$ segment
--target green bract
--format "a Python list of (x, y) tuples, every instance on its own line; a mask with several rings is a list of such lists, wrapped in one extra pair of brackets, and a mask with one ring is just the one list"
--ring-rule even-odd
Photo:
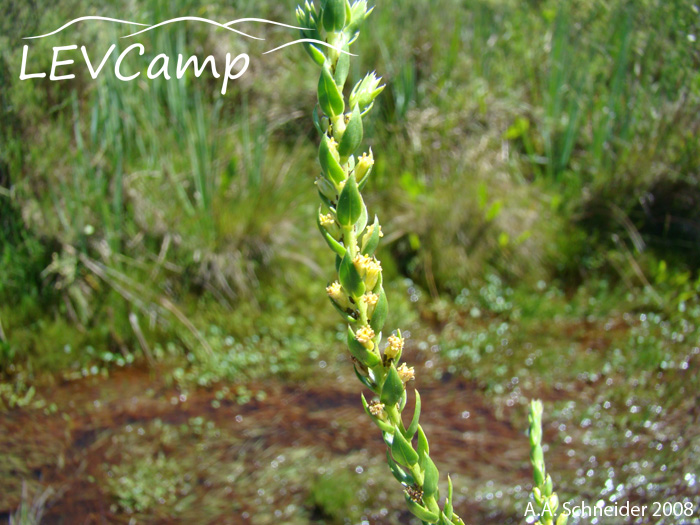
[(345, 0), (325, 0), (323, 7), (323, 25), (327, 32), (342, 31), (346, 20), (346, 13)]
[(388, 406), (395, 405), (401, 397), (403, 393), (403, 384), (393, 363), (389, 368), (386, 378), (383, 385), (380, 400), (383, 403)]
[(322, 169), (323, 175), (336, 184), (340, 184), (344, 180), (346, 175), (339, 162), (339, 157), (337, 147), (332, 143), (330, 138), (324, 134), (319, 147), (319, 160)]
[(424, 521), (430, 523), (436, 523), (439, 519), (438, 515), (415, 502), (407, 495), (406, 496), (407, 506), (412, 513), (420, 519)]
[(380, 237), (380, 226), (378, 220), (375, 215), (374, 222), (370, 231), (363, 236), (361, 248), (361, 253), (369, 256), (373, 255), (378, 245)]
[(344, 110), (344, 102), (341, 91), (336, 84), (327, 61), (322, 65), (322, 72), (318, 86), (318, 98), (319, 104), (323, 112), (330, 117), (335, 117), (342, 114)]
[(360, 113), (359, 106), (355, 105), (339, 145), (338, 152), (341, 159), (346, 159), (355, 152), (355, 151), (359, 146), (363, 138), (363, 130), (362, 119)]
[(369, 323), (373, 330), (378, 333), (382, 329), (388, 314), (388, 302), (384, 291), (381, 287), (378, 296), (378, 300), (373, 312), (369, 320)]
[(356, 183), (354, 175), (350, 175), (339, 195), (337, 209), (337, 218), (340, 225), (346, 227), (352, 227), (362, 216), (364, 205)]
[[(297, 21), (301, 27), (306, 28), (300, 32), (303, 38), (308, 39), (321, 40), (321, 35), (317, 28), (317, 16), (314, 5), (307, 1), (302, 9), (302, 6), (297, 7), (296, 14)], [(304, 46), (307, 52), (318, 65), (322, 65), (325, 61), (325, 55), (316, 45), (309, 43), (305, 43)]]
[(425, 474), (423, 486), (424, 496), (433, 496), (437, 494), (438, 490), (438, 486), (439, 472), (433, 461), (427, 456), (423, 456), (420, 461), (421, 467), (425, 470)]
[(418, 455), (407, 440), (402, 436), (400, 432), (395, 432), (391, 445), (391, 452), (392, 456), (397, 463), (406, 467), (410, 467), (416, 465), (418, 461)]
[(350, 107), (359, 106), (363, 111), (366, 109), (370, 109), (374, 100), (383, 90), (385, 86), (379, 86), (380, 78), (376, 77), (375, 73), (371, 72), (366, 75), (363, 80), (357, 83), (350, 94), (349, 101)]
[(356, 297), (361, 296), (365, 290), (365, 285), (355, 266), (351, 257), (350, 251), (347, 251), (341, 260), (338, 272), (339, 281), (343, 287), (351, 294)]
[(349, 51), (349, 47), (346, 43), (342, 48), (344, 52), (340, 54), (335, 68), (334, 75), (334, 79), (337, 85), (342, 87), (345, 83), (349, 72), (350, 56), (348, 53)]

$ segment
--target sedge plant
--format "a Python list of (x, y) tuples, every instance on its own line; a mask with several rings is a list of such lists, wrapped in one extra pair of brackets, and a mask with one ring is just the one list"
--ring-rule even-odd
[(543, 405), (540, 400), (533, 400), (530, 405), (528, 418), (529, 422), (530, 457), (533, 470), (534, 483), (533, 488), (533, 497), (536, 504), (539, 517), (534, 525), (566, 525), (568, 518), (568, 514), (563, 512), (557, 516), (559, 501), (557, 494), (553, 490), (553, 483), (550, 475), (546, 473), (542, 445), (542, 425)]
[(363, 139), (363, 121), (383, 87), (374, 72), (369, 73), (353, 87), (346, 101), (343, 93), (349, 70), (351, 44), (358, 38), (361, 25), (370, 13), (366, 0), (324, 0), (319, 8), (307, 0), (296, 12), (306, 50), (321, 71), (318, 86), (318, 103), (313, 111), (313, 122), (321, 137), (318, 155), (321, 171), (316, 183), (321, 202), (318, 215), (318, 227), (335, 257), (336, 279), (326, 288), (331, 303), (347, 323), (347, 344), (358, 380), (374, 394), (369, 401), (362, 395), (361, 399), (367, 414), (379, 429), (387, 448), (387, 461), (392, 474), (403, 486), (408, 509), (424, 523), (444, 525), (459, 525), (464, 523), (454, 512), (452, 483), (448, 475), (448, 494), (441, 509), (439, 504), (438, 469), (430, 456), (428, 440), (420, 424), (421, 402), (419, 394), (415, 391), (415, 409), (407, 426), (402, 416), (407, 400), (406, 384), (415, 377), (414, 368), (401, 361), (404, 342), (399, 329), (382, 342), (382, 332), (388, 312), (388, 302), (383, 286), (381, 263), (375, 255), (382, 233), (377, 216), (371, 221), (361, 193), (370, 177), (374, 161), (373, 152), (357, 153)]

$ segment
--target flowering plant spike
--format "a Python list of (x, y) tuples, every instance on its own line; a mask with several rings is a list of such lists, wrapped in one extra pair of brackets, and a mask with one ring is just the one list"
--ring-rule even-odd
[(403, 485), (408, 509), (424, 523), (444, 525), (463, 525), (463, 521), (453, 511), (452, 481), (448, 478), (448, 494), (441, 509), (439, 503), (438, 470), (429, 453), (428, 440), (420, 424), (421, 400), (417, 390), (414, 413), (407, 427), (401, 415), (407, 400), (406, 384), (415, 378), (414, 368), (401, 361), (404, 342), (399, 329), (382, 344), (382, 333), (388, 310), (387, 299), (383, 288), (381, 264), (374, 254), (382, 234), (378, 218), (371, 221), (361, 192), (371, 174), (374, 161), (373, 151), (357, 154), (363, 138), (363, 119), (384, 87), (374, 72), (369, 73), (354, 86), (346, 103), (343, 91), (349, 69), (349, 47), (357, 39), (361, 25), (370, 13), (366, 0), (323, 0), (319, 9), (309, 0), (295, 10), (303, 39), (324, 40), (329, 46), (305, 42), (306, 51), (319, 67), (318, 102), (311, 117), (321, 137), (318, 156), (321, 172), (316, 181), (321, 203), (318, 214), (318, 227), (335, 256), (337, 279), (326, 288), (331, 303), (348, 324), (347, 342), (358, 380), (375, 395), (371, 400), (361, 397), (366, 413), (380, 430), (387, 447), (387, 461), (392, 474)]
[(553, 484), (550, 475), (546, 473), (542, 445), (542, 423), (543, 405), (540, 400), (533, 400), (530, 405), (529, 414), (529, 437), (531, 449), (530, 455), (534, 478), (533, 497), (539, 509), (539, 518), (535, 525), (566, 525), (568, 518), (568, 513), (561, 513), (556, 517), (559, 501), (557, 494), (553, 490)]

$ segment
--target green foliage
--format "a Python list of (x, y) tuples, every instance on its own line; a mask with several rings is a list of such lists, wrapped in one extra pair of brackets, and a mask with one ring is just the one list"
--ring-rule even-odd
[(34, 398), (36, 391), (33, 385), (28, 387), (21, 380), (20, 381), (16, 381), (14, 385), (6, 382), (0, 383), (0, 410), (29, 407), (33, 405)]
[(119, 506), (127, 512), (146, 512), (164, 504), (173, 507), (180, 500), (181, 492), (186, 489), (183, 473), (175, 460), (167, 458), (161, 453), (154, 457), (146, 457), (137, 462), (125, 465), (112, 465), (111, 470), (114, 477), (108, 478), (108, 484), (116, 496)]
[(341, 524), (346, 523), (348, 519), (355, 521), (361, 518), (361, 512), (357, 505), (357, 496), (362, 487), (361, 479), (344, 469), (339, 469), (328, 472), (315, 478), (309, 489), (308, 503), (320, 516), (326, 523)]
[[(384, 267), (411, 278), (435, 295), (455, 295), (490, 272), (507, 282), (560, 279), (574, 287), (591, 272), (641, 285), (634, 262), (649, 276), (647, 261), (662, 258), (673, 268), (694, 270), (697, 258), (696, 201), (698, 149), (693, 130), (698, 107), (697, 55), (693, 47), (692, 5), (686, 2), (597, 3), (522, 3), (476, 0), (465, 2), (411, 3), (396, 13), (378, 12), (369, 30), (373, 37), (352, 43), (359, 57), (350, 64), (343, 53), (327, 87), (350, 82), (349, 111), (358, 108), (361, 118), (351, 118), (337, 159), (323, 170), (336, 184), (342, 180), (338, 162), (355, 147), (360, 134), (369, 144), (382, 144), (382, 154), (372, 170), (373, 190), (366, 204), (380, 207), (392, 218), (390, 250), (383, 254)], [(310, 145), (297, 139), (311, 130), (304, 121), (277, 118), (308, 97), (311, 66), (293, 64), (293, 56), (281, 53), (265, 65), (266, 75), (248, 74), (249, 84), (234, 84), (226, 98), (218, 97), (212, 80), (187, 74), (182, 82), (119, 83), (107, 66), (96, 82), (77, 66), (75, 82), (18, 81), (14, 68), (22, 49), (14, 44), (21, 36), (59, 27), (76, 9), (75, 5), (60, 2), (36, 18), (28, 7), (16, 6), (4, 21), (2, 61), (2, 151), (0, 155), (0, 221), (2, 228), (0, 295), (14, 310), (1, 318), (16, 360), (33, 359), (36, 354), (25, 346), (24, 328), (44, 316), (48, 327), (62, 316), (75, 348), (86, 330), (96, 347), (123, 339), (127, 353), (138, 346), (128, 316), (156, 319), (160, 331), (181, 333), (183, 317), (161, 307), (163, 298), (183, 314), (200, 297), (226, 304), (258, 296), (257, 282), (274, 280), (284, 253), (296, 250), (293, 239), (309, 238), (304, 225), (311, 212), (306, 180), (290, 174), (310, 171), (312, 154)], [(176, 24), (144, 35), (147, 55), (189, 53), (194, 40), (210, 52), (216, 35), (198, 24)], [(119, 29), (113, 25), (80, 24), (71, 29), (95, 53), (118, 41)], [(163, 18), (191, 14), (192, 2), (150, 0), (128, 15)], [(31, 67), (50, 69), (52, 40), (32, 41)], [(356, 38), (360, 25), (361, 1), (346, 14), (346, 41)], [(255, 15), (283, 16), (283, 10), (263, 2), (255, 5)], [(374, 67), (387, 73), (384, 97), (377, 75), (361, 73)], [(226, 18), (232, 11), (218, 4), (208, 7), (211, 16)], [(105, 331), (104, 303), (117, 313)], [(289, 35), (260, 28), (269, 42)], [(312, 57), (324, 59), (324, 51), (308, 45)], [(321, 34), (313, 27), (304, 34), (315, 39)], [(362, 134), (351, 132), (362, 121)], [(361, 251), (372, 253), (374, 241)]]

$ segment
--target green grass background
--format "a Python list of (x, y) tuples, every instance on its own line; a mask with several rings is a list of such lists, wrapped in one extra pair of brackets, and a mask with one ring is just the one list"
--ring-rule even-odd
[[(380, 253), (388, 283), (393, 325), (414, 327), (416, 349), (425, 343), (435, 377), (462, 376), (499, 404), (517, 387), (534, 396), (589, 382), (601, 383), (594, 404), (571, 411), (565, 401), (553, 402), (552, 419), (581, 422), (608, 400), (619, 407), (589, 440), (609, 450), (622, 443), (625, 424), (642, 429), (656, 409), (690, 424), (683, 403), (697, 388), (696, 375), (683, 372), (698, 362), (700, 227), (700, 15), (693, 1), (419, 0), (378, 4), (356, 45), (348, 85), (352, 84), (374, 68), (387, 85), (364, 129), (377, 161), (365, 196), (371, 212), (379, 214), (385, 235)], [(80, 23), (53, 37), (23, 42), (22, 37), (51, 31), (76, 16), (91, 14), (148, 22), (189, 15), (224, 21), (255, 16), (293, 24), (294, 1), (197, 2), (190, 0), (16, 2), (4, 0), (0, 20), (0, 364), (3, 411), (34, 403), (34, 386), (57, 377), (72, 379), (131, 366), (164, 366), (171, 381), (182, 388), (264, 380), (314, 381), (319, 360), (342, 353), (342, 345), (329, 345), (342, 332), (322, 289), (332, 276), (332, 260), (315, 230), (316, 135), (311, 120), (317, 72), (298, 45), (263, 57), (260, 52), (298, 37), (293, 31), (264, 25), (249, 26), (265, 43), (254, 42), (196, 23), (179, 23), (138, 37), (147, 53), (126, 63), (143, 74), (127, 84), (114, 78), (112, 57), (97, 80), (90, 78), (79, 51), (65, 55), (76, 60), (74, 81), (18, 80), (23, 44), (30, 42), (30, 71), (49, 71), (53, 45), (86, 45), (94, 63), (113, 42), (124, 49), (123, 27), (103, 22)], [(250, 53), (250, 70), (221, 97), (219, 80), (188, 75), (181, 81), (145, 80), (147, 62), (159, 52), (200, 56)], [(684, 448), (662, 486), (683, 482), (698, 453)], [(563, 493), (578, 493), (573, 474)], [(334, 502), (327, 502), (329, 516), (341, 516)], [(155, 460), (159, 470), (171, 468), (167, 459)], [(329, 499), (318, 486), (313, 497)]]

